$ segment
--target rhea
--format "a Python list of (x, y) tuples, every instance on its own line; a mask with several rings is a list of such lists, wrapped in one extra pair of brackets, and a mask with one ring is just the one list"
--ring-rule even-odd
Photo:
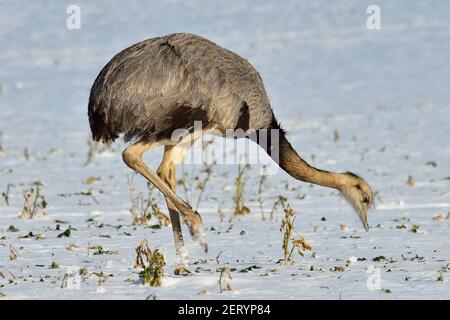
[[(248, 133), (257, 133), (257, 138), (272, 130), (279, 130), (278, 141), (271, 139), (255, 139), (257, 143), (276, 161), (278, 165), (294, 178), (306, 182), (338, 190), (353, 206), (367, 231), (367, 211), (373, 200), (371, 188), (364, 179), (350, 172), (338, 173), (317, 169), (303, 160), (290, 144), (275, 117), (260, 75), (249, 62), (238, 55), (200, 36), (184, 33), (177, 33), (142, 41), (122, 51), (113, 57), (101, 71), (92, 86), (89, 100), (88, 113), (93, 139), (97, 141), (112, 142), (122, 134), (126, 141), (132, 142), (123, 152), (123, 160), (131, 168), (143, 176), (164, 195), (168, 208), (175, 241), (177, 256), (182, 255), (183, 239), (179, 213), (181, 214), (193, 238), (207, 251), (207, 243), (203, 231), (202, 220), (198, 212), (176, 194), (176, 168), (195, 139), (193, 131), (194, 122), (201, 121), (203, 132), (213, 129), (217, 132), (240, 129)], [(143, 161), (143, 153), (159, 146), (164, 146), (163, 159), (157, 171), (150, 169)], [(192, 135), (187, 144), (185, 135), (180, 138), (173, 133), (181, 128)], [(273, 147), (277, 147), (278, 157), (273, 156)]]

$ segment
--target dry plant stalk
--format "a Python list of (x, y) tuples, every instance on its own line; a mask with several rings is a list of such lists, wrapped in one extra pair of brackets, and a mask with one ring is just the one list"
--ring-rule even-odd
[(64, 274), (61, 284), (60, 288), (63, 289), (68, 287), (68, 280), (69, 276), (66, 272), (66, 274)]
[[(223, 293), (225, 291), (233, 291), (230, 280), (232, 280), (231, 272), (229, 268), (227, 267), (223, 267), (219, 270), (220, 272), (219, 278), (218, 282), (219, 288), (220, 293)], [(228, 278), (228, 281), (225, 279)]]
[[(203, 162), (200, 172), (205, 174), (205, 176), (201, 181), (199, 177), (190, 177), (185, 168), (184, 162), (182, 160), (181, 164), (182, 174), (182, 178), (177, 181), (177, 184), (181, 185), (183, 189), (185, 194), (185, 198), (188, 203), (193, 203), (192, 195), (193, 191), (192, 185), (189, 181), (199, 180), (196, 185), (196, 189), (199, 189), (200, 191), (197, 201), (196, 208), (198, 209), (201, 201), (203, 200), (202, 198), (206, 185), (211, 179), (213, 176), (213, 168), (216, 164), (216, 161), (209, 165), (207, 163)], [(202, 148), (204, 152), (213, 142), (213, 139), (208, 141), (204, 141)]]
[(130, 192), (130, 199), (131, 205), (130, 212), (133, 218), (132, 223), (134, 225), (146, 225), (153, 215), (158, 221), (161, 226), (166, 226), (170, 225), (170, 220), (168, 216), (161, 211), (155, 200), (152, 196), (153, 191), (154, 187), (147, 183), (148, 189), (148, 195), (146, 199), (141, 192), (135, 197), (133, 191), (135, 190), (133, 184), (133, 179), (129, 176), (127, 176), (128, 180), (128, 189)]
[(289, 262), (293, 262), (292, 255), (296, 248), (299, 255), (304, 256), (303, 252), (307, 250), (311, 250), (312, 248), (310, 244), (303, 237), (297, 233), (298, 237), (293, 239), (294, 226), (295, 218), (296, 220), (295, 212), (287, 205), (284, 209), (285, 215), (281, 223), (280, 230), (282, 232), (284, 232), (283, 237), (283, 242), (282, 247), (284, 255), (283, 263), (288, 264)]
[(191, 200), (192, 193), (192, 189), (190, 183), (190, 178), (184, 167), (184, 162), (181, 162), (182, 174), (182, 178), (177, 181), (177, 184), (181, 185), (183, 189), (185, 194), (185, 198), (188, 203), (191, 203), (190, 198)]
[(220, 221), (221, 222), (223, 222), (225, 217), (225, 212), (220, 206), (218, 209), (218, 213)]
[(274, 204), (269, 216), (269, 220), (273, 221), (274, 217), (277, 207), (281, 205), (282, 208), (284, 209), (286, 206), (287, 198), (284, 197), (280, 195), (274, 203)]
[(258, 186), (258, 202), (261, 215), (261, 219), (264, 221), (265, 220), (264, 203), (263, 190), (266, 185), (267, 176), (266, 175), (266, 167), (268, 167), (264, 165), (263, 168), (264, 172), (261, 174)]
[(442, 281), (440, 282), (444, 281), (444, 275), (448, 270), (449, 268), (450, 270), (450, 263), (448, 263), (448, 264), (442, 267), (438, 272), (439, 274), (437, 278), (437, 281)]
[(109, 278), (105, 275), (104, 275), (103, 271), (99, 271), (101, 272), (95, 272), (91, 273), (98, 277), (98, 285), (100, 286), (102, 284), (106, 283), (106, 282), (108, 279)]
[(239, 163), (238, 167), (238, 171), (237, 176), (235, 180), (235, 192), (234, 201), (235, 203), (234, 216), (242, 215), (250, 213), (250, 209), (246, 206), (245, 207), (244, 198), (244, 194), (245, 182), (244, 177), (246, 172), (252, 168), (249, 164), (242, 166)]
[(441, 214), (439, 214), (435, 216), (432, 218), (433, 221), (440, 222), (444, 220), (444, 216)]
[(18, 252), (14, 246), (10, 244), (10, 246), (9, 244), (10, 255), (9, 259), (13, 261), (18, 259), (19, 255)]
[(151, 219), (151, 215), (150, 211), (151, 205), (143, 196), (140, 192), (137, 196), (130, 195), (131, 208), (129, 210), (132, 216), (132, 225), (146, 225), (149, 220)]
[(336, 142), (340, 140), (340, 134), (338, 130), (334, 130), (333, 136), (334, 134), (333, 141)]
[(213, 175), (213, 169), (216, 163), (216, 162), (213, 163), (209, 165), (204, 163), (202, 170), (201, 170), (205, 175), (205, 177), (197, 183), (196, 188), (200, 190), (200, 192), (197, 201), (196, 207), (198, 211), (198, 209), (202, 200), (202, 198), (205, 188), (207, 184), (211, 179)]
[(26, 161), (29, 161), (30, 157), (30, 155), (27, 147), (25, 147), (23, 151), (24, 157)]
[(413, 177), (412, 176), (408, 176), (407, 184), (411, 187), (413, 187), (415, 185), (415, 181)]
[[(206, 185), (210, 182), (214, 175), (214, 168), (217, 163), (213, 162), (212, 164), (208, 164), (203, 162), (200, 172), (204, 176), (202, 177), (200, 176), (190, 177), (185, 168), (183, 162), (181, 163), (182, 173), (182, 179), (177, 180), (177, 184), (181, 185), (183, 189), (185, 194), (185, 198), (188, 203), (194, 203), (192, 185), (189, 181), (198, 180), (195, 186), (195, 189), (199, 190), (199, 191), (195, 207), (197, 211), (203, 198), (204, 192), (206, 188)], [(205, 149), (212, 143), (208, 141), (204, 149)]]
[(84, 165), (87, 166), (92, 162), (96, 154), (100, 154), (106, 151), (112, 150), (112, 146), (111, 143), (104, 143), (93, 141), (89, 135), (86, 140), (86, 142), (88, 146), (88, 150), (87, 159)]
[(47, 206), (47, 203), (44, 197), (41, 193), (41, 183), (34, 183), (35, 187), (28, 190), (23, 191), (24, 200), (25, 198), (24, 206), (19, 214), (19, 218), (27, 219), (31, 219), (37, 216), (41, 216), (45, 214), (44, 210)]
[(166, 227), (170, 225), (171, 223), (170, 218), (163, 212), (160, 209), (156, 203), (157, 202), (152, 202), (152, 211), (154, 216), (158, 219), (160, 227), (161, 226)]
[(158, 221), (160, 226), (165, 227), (170, 225), (171, 223), (170, 219), (159, 207), (156, 201), (156, 199), (154, 199), (152, 195), (155, 187), (151, 184), (147, 183), (148, 192), (148, 196), (147, 200), (151, 207), (152, 211), (152, 215), (157, 218)]
[(144, 268), (140, 274), (143, 279), (144, 284), (152, 286), (160, 286), (163, 275), (165, 264), (164, 256), (160, 253), (158, 249), (152, 251), (148, 245), (148, 241), (144, 239), (136, 249), (135, 268)]
[(2, 145), (2, 141), (1, 143), (3, 134), (4, 133), (0, 132), (0, 156), (4, 155), (6, 154), (5, 150)]
[(141, 192), (138, 196), (134, 196), (134, 191), (135, 189), (133, 183), (134, 174), (127, 174), (128, 191), (130, 192), (130, 199), (131, 207), (129, 210), (132, 216), (132, 225), (138, 225), (147, 224), (148, 220), (151, 218), (150, 214), (148, 210), (151, 204), (145, 203)]
[(6, 189), (6, 191), (4, 192), (2, 192), (2, 196), (7, 207), (8, 205), (9, 207), (9, 194), (11, 187), (14, 187), (14, 184), (10, 183), (8, 183)]

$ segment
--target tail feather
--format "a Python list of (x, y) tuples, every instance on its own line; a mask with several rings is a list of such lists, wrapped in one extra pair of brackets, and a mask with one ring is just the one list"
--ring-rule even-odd
[(106, 121), (106, 116), (104, 112), (105, 108), (99, 106), (90, 98), (88, 110), (89, 122), (93, 140), (95, 141), (108, 142), (113, 142), (118, 136), (113, 129), (109, 127)]

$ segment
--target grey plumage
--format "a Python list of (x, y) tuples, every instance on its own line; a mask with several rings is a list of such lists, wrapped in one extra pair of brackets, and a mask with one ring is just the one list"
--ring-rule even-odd
[(115, 55), (99, 74), (92, 87), (89, 102), (89, 121), (94, 140), (112, 141), (123, 133), (125, 140), (138, 140), (156, 137), (160, 139), (170, 138), (171, 132), (175, 129), (192, 127), (194, 120), (202, 120), (205, 126), (215, 126), (222, 130), (240, 127), (256, 130), (269, 127), (274, 120), (271, 108), (261, 77), (248, 61), (208, 40), (196, 35), (184, 33), (178, 33), (143, 41), (132, 46)]
[[(204, 128), (214, 128), (223, 132), (228, 129), (249, 129), (257, 133), (256, 141), (285, 171), (298, 180), (339, 190), (355, 209), (364, 226), (368, 231), (367, 212), (373, 200), (372, 190), (364, 179), (353, 174), (329, 172), (312, 167), (300, 157), (288, 141), (283, 130), (279, 131), (279, 138), (272, 139), (268, 129), (281, 129), (274, 116), (260, 76), (250, 63), (236, 54), (196, 35), (180, 33), (146, 40), (134, 45), (117, 54), (102, 70), (92, 86), (88, 111), (91, 130), (95, 140), (112, 141), (123, 133), (125, 140), (137, 140), (123, 151), (123, 160), (132, 169), (139, 173), (164, 194), (169, 210), (178, 258), (182, 256), (183, 239), (179, 214), (182, 214), (192, 236), (207, 252), (207, 243), (204, 236), (201, 217), (196, 211), (176, 194), (176, 165), (185, 154), (186, 147), (176, 143), (165, 143), (176, 129), (192, 129), (196, 120), (201, 120)], [(156, 173), (143, 162), (142, 154), (161, 144), (165, 144), (164, 157)]]

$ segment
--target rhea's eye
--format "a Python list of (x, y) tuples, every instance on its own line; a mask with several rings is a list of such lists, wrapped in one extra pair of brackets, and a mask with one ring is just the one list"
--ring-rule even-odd
[(368, 204), (369, 202), (369, 197), (368, 199), (367, 195), (363, 195), (363, 203)]

